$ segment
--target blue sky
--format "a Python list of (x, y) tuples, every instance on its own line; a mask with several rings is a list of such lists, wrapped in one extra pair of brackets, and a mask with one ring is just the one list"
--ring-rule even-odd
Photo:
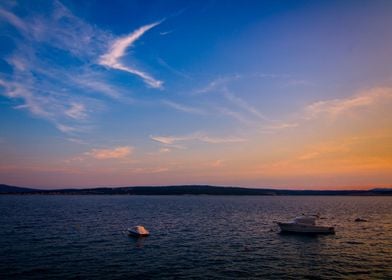
[(385, 185), (391, 184), (391, 118), (392, 48), (392, 2), (387, 1), (35, 1), (2, 1), (0, 8), (0, 154), (0, 179), (3, 183), (47, 187), (116, 185), (207, 184), (286, 187), (323, 187)]

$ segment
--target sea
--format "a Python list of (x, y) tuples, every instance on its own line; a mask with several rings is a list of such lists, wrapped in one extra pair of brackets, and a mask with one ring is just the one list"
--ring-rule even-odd
[[(392, 197), (324, 196), (210, 196), (206, 195), (184, 196), (83, 195), (0, 195), (0, 279), (392, 279)], [(280, 234), (276, 222), (288, 220), (302, 214), (320, 214), (322, 224), (335, 226), (336, 234), (315, 236)], [(132, 238), (127, 235), (126, 229), (137, 225), (144, 225), (152, 234), (144, 238)], [(367, 222), (355, 222), (355, 218), (364, 218)]]

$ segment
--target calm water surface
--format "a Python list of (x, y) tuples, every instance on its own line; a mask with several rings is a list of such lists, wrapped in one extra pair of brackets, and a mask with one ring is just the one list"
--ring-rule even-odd
[[(392, 279), (392, 197), (285, 197), (175, 196), (20, 196), (2, 195), (0, 199), (0, 279), (124, 279), (128, 278), (141, 279), (240, 279)], [(274, 221), (289, 219), (301, 213), (320, 213), (325, 219), (321, 222), (336, 225), (336, 235), (312, 237), (279, 234)], [(152, 236), (142, 239), (129, 238), (125, 233), (126, 227), (143, 224), (150, 230)], [(354, 223), (356, 217), (366, 218), (368, 222)]]

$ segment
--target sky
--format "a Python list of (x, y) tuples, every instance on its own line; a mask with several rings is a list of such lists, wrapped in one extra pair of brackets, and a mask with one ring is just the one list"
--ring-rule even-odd
[(0, 183), (44, 188), (198, 184), (295, 189), (355, 189), (392, 186), (392, 1), (149, 1), (3, 1), (0, 5)]

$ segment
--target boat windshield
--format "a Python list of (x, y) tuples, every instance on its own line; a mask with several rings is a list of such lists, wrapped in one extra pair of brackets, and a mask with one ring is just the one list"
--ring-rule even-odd
[(301, 217), (297, 217), (293, 220), (295, 223), (311, 225), (315, 225), (316, 221), (316, 218), (315, 217), (305, 216), (299, 216)]

